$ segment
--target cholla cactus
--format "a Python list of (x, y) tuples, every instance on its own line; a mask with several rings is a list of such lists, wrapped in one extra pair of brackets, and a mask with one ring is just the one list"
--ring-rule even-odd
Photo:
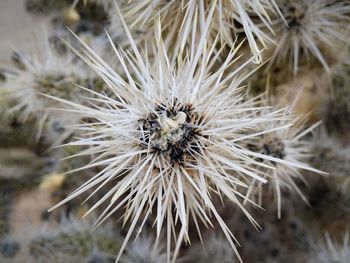
[(62, 0), (58, 1), (54, 0), (25, 0), (25, 6), (27, 11), (35, 15), (46, 15), (50, 17), (55, 27), (68, 27), (79, 33), (88, 31), (96, 35), (100, 34), (103, 29), (107, 24), (108, 20), (107, 11), (108, 1), (92, 0), (85, 0), (81, 1), (77, 0)]
[(188, 43), (194, 28), (199, 28), (198, 34), (203, 34), (204, 23), (210, 10), (214, 7), (215, 11), (211, 23), (212, 35), (214, 40), (216, 34), (219, 34), (223, 43), (225, 42), (233, 46), (238, 33), (243, 31), (247, 37), (250, 48), (256, 62), (261, 62), (259, 44), (266, 47), (266, 41), (272, 42), (268, 35), (261, 30), (261, 24), (270, 29), (271, 20), (270, 19), (271, 14), (276, 15), (279, 11), (274, 0), (219, 0), (215, 1), (207, 0), (173, 0), (169, 1), (163, 0), (158, 1), (152, 0), (134, 0), (132, 1), (121, 1), (121, 5), (125, 4), (124, 13), (127, 23), (131, 28), (145, 33), (144, 35), (149, 36), (152, 31), (152, 25), (155, 17), (160, 16), (163, 31), (166, 35), (166, 46), (174, 45), (174, 40), (176, 43), (174, 49), (175, 51), (184, 48), (185, 44)]
[(34, 173), (36, 175), (43, 166), (44, 162), (35, 152), (30, 150), (26, 148), (1, 148), (0, 144), (0, 178), (13, 179), (22, 179), (26, 178), (26, 179), (30, 178)]
[(38, 229), (33, 228), (24, 233), (18, 233), (7, 237), (0, 242), (0, 257), (4, 263), (9, 262), (47, 263), (52, 262), (62, 263), (85, 262), (99, 256), (99, 258), (113, 258), (114, 251), (118, 249), (121, 243), (119, 234), (112, 228), (110, 224), (107, 224), (97, 230), (92, 231), (89, 223), (71, 218), (63, 218), (58, 226), (51, 226), (47, 225)]
[(336, 40), (338, 44), (347, 40), (347, 27), (349, 20), (350, 5), (346, 1), (328, 0), (302, 0), (298, 1), (290, 0), (278, 0), (276, 2), (282, 13), (284, 18), (276, 23), (280, 29), (275, 30), (278, 39), (275, 41), (278, 42), (270, 64), (275, 63), (282, 65), (288, 64), (295, 75), (298, 71), (300, 65), (309, 62), (312, 57), (316, 58), (322, 65), (325, 69), (329, 70), (326, 56), (335, 55), (334, 44)]
[[(304, 137), (320, 124), (319, 122), (307, 128), (305, 119), (294, 115), (288, 107), (284, 111), (285, 118), (278, 122), (263, 122), (257, 132), (259, 133), (268, 130), (276, 130), (272, 132), (254, 137), (250, 142), (249, 148), (254, 151), (253, 155), (257, 158), (264, 158), (259, 161), (265, 162), (267, 165), (275, 167), (271, 173), (264, 173), (268, 176), (269, 184), (274, 190), (278, 208), (278, 218), (281, 218), (281, 189), (290, 190), (295, 192), (306, 202), (308, 201), (299, 188), (295, 180), (304, 180), (301, 170), (306, 170), (321, 174), (325, 173), (310, 166), (306, 161), (311, 157), (312, 149), (312, 142), (307, 140)], [(259, 181), (259, 186), (256, 190), (253, 184), (248, 191), (247, 196), (251, 195), (252, 191), (257, 190), (260, 196), (263, 192), (262, 185)], [(280, 128), (288, 126), (288, 129), (282, 129)], [(261, 200), (261, 196), (258, 198)]]
[[(7, 110), (10, 106), (11, 108), (11, 103), (9, 103), (9, 100), (11, 96), (11, 90), (8, 89), (4, 87), (5, 79), (4, 82), (0, 82), (0, 118), (8, 117), (5, 115), (8, 115)], [(5, 76), (5, 73), (4, 74)]]
[(344, 236), (342, 244), (334, 242), (328, 233), (325, 234), (325, 238), (324, 242), (317, 241), (312, 242), (311, 247), (312, 248), (309, 261), (307, 262), (314, 263), (329, 263), (334, 262), (341, 263), (345, 263), (349, 262), (350, 254), (350, 250), (349, 235), (348, 231)]
[(83, 2), (86, 6), (87, 3), (91, 3), (102, 4), (105, 8), (109, 8), (111, 5), (113, 1), (114, 0), (74, 0), (72, 5), (73, 7), (77, 5), (79, 2)]
[[(322, 105), (322, 117), (329, 133), (349, 138), (350, 87), (347, 34), (350, 15), (350, 2), (345, 0), (110, 0), (26, 0), (28, 11), (48, 14), (55, 30), (67, 25), (78, 36), (79, 44), (72, 34), (57, 32), (38, 49), (38, 57), (17, 53), (13, 58), (15, 69), (0, 69), (0, 261), (4, 263), (16, 262), (41, 263), (99, 263), (106, 262), (141, 263), (190, 262), (194, 263), (219, 262), (283, 262), (335, 262), (349, 261), (349, 239), (347, 233), (342, 244), (337, 244), (328, 235), (308, 251), (307, 239), (310, 233), (324, 228), (342, 230), (348, 222), (348, 204), (350, 149), (333, 140), (317, 141), (318, 150), (314, 146), (310, 134), (318, 124), (307, 126), (305, 113), (312, 107)], [(276, 96), (302, 87), (305, 91), (290, 108), (278, 110), (271, 109), (261, 93), (264, 86)], [(311, 172), (321, 173), (318, 168), (330, 172), (330, 176), (314, 184), (308, 193), (302, 186)], [(94, 226), (75, 219), (60, 219), (59, 212), (76, 216), (98, 215)], [(257, 98), (248, 97), (249, 90), (242, 86), (254, 74)], [(263, 78), (250, 69), (269, 55), (273, 55), (271, 62), (260, 68)], [(119, 226), (125, 229), (121, 234), (107, 223), (112, 216), (121, 217)], [(333, 77), (333, 85), (322, 102), (318, 96), (329, 83), (328, 77)], [(60, 200), (61, 210), (47, 215), (47, 208)], [(316, 162), (308, 164), (308, 159), (316, 150)], [(46, 151), (63, 142), (64, 148)], [(286, 99), (288, 105), (295, 92), (290, 92)], [(312, 207), (306, 207), (300, 198), (307, 202), (306, 195)], [(291, 108), (295, 108), (302, 116), (291, 114)], [(101, 34), (105, 26), (110, 35)], [(238, 240), (242, 241), (243, 247), (237, 249)], [(121, 12), (114, 9), (117, 4), (121, 6)], [(71, 124), (76, 133), (67, 128)], [(55, 113), (49, 108), (60, 108)], [(91, 67), (83, 65), (78, 57)], [(65, 162), (57, 162), (61, 156)], [(114, 54), (108, 53), (107, 45)], [(123, 12), (126, 22), (120, 17)]]
[(212, 234), (206, 241), (205, 247), (198, 244), (190, 248), (187, 256), (188, 260), (185, 262), (200, 263), (232, 263), (236, 262), (234, 253), (232, 249), (229, 245), (224, 237), (219, 235)]
[(321, 100), (322, 106), (320, 110), (320, 116), (324, 121), (327, 132), (332, 136), (338, 138), (342, 143), (346, 144), (350, 143), (350, 137), (348, 131), (350, 127), (348, 122), (343, 120), (350, 119), (350, 102), (349, 98), (350, 94), (350, 69), (349, 50), (345, 53), (340, 54), (347, 60), (333, 68), (332, 67), (331, 76), (332, 80), (331, 87), (322, 94)]
[(12, 188), (12, 187), (5, 183), (7, 182), (0, 178), (0, 240), (10, 231), (10, 227), (9, 216), (11, 209), (11, 205), (12, 205), (15, 194), (12, 193), (14, 192)]
[(46, 14), (54, 12), (57, 12), (64, 8), (68, 6), (70, 1), (72, 0), (63, 0), (59, 1), (51, 0), (26, 0), (25, 2), (25, 6), (27, 11), (37, 15), (40, 14)]
[(331, 189), (336, 189), (346, 197), (350, 195), (350, 177), (349, 173), (350, 167), (350, 146), (342, 146), (338, 141), (333, 138), (330, 138), (323, 130), (313, 143), (313, 153), (314, 151), (313, 165), (319, 169), (328, 172), (330, 176), (326, 182), (336, 187)]
[(18, 115), (22, 121), (32, 117), (39, 120), (40, 127), (42, 127), (48, 119), (52, 118), (59, 122), (64, 124), (71, 123), (75, 123), (77, 120), (73, 114), (69, 115), (49, 112), (48, 109), (57, 107), (61, 109), (64, 105), (56, 103), (42, 94), (54, 96), (65, 99), (82, 102), (84, 99), (83, 95), (84, 91), (73, 84), (88, 86), (91, 76), (91, 72), (87, 71), (81, 63), (74, 61), (74, 56), (68, 53), (64, 56), (58, 55), (50, 45), (48, 41), (43, 41), (40, 52), (42, 53), (37, 56), (28, 56), (19, 54), (18, 58), (21, 68), (15, 70), (15, 74), (9, 75), (4, 85), (6, 89), (11, 91), (10, 97), (14, 102), (12, 110), (20, 113)]
[[(172, 239), (176, 241), (173, 260), (177, 257), (182, 241), (189, 241), (189, 220), (194, 221), (200, 235), (199, 222), (207, 226), (213, 225), (209, 215), (214, 215), (234, 251), (238, 254), (232, 235), (212, 202), (213, 195), (217, 195), (234, 203), (245, 213), (251, 222), (255, 223), (240, 202), (238, 187), (248, 187), (249, 178), (253, 178), (263, 183), (267, 181), (256, 174), (256, 167), (270, 167), (248, 155), (256, 155), (242, 146), (246, 140), (250, 140), (254, 135), (245, 136), (249, 130), (256, 130), (260, 124), (278, 117), (273, 113), (256, 117), (262, 108), (255, 106), (255, 101), (245, 99), (239, 86), (248, 75), (238, 76), (239, 69), (225, 76), (222, 75), (230, 65), (237, 50), (230, 52), (220, 68), (215, 71), (212, 67), (219, 55), (214, 55), (214, 49), (206, 50), (206, 34), (202, 35), (198, 45), (193, 44), (188, 55), (179, 54), (176, 64), (170, 63), (161, 36), (160, 24), (157, 24), (156, 37), (154, 47), (156, 57), (151, 65), (148, 56), (142, 56), (128, 30), (126, 29), (133, 52), (129, 54), (121, 50), (114, 50), (128, 80), (126, 81), (102, 60), (87, 46), (83, 44), (82, 51), (87, 56), (81, 56), (104, 80), (117, 99), (101, 94), (93, 93), (99, 98), (91, 101), (91, 107), (57, 98), (58, 102), (63, 102), (72, 107), (73, 111), (93, 121), (79, 126), (83, 130), (87, 130), (90, 135), (70, 144), (90, 147), (78, 155), (94, 155), (96, 159), (81, 169), (99, 166), (105, 167), (54, 208), (70, 200), (93, 187), (98, 186), (96, 191), (109, 182), (118, 179), (114, 186), (91, 208), (89, 212), (94, 210), (105, 202), (110, 202), (97, 223), (102, 222), (120, 208), (125, 207), (124, 223), (130, 221), (130, 226), (123, 245), (117, 257), (118, 260), (137, 225), (140, 230), (155, 207), (156, 211), (155, 225), (157, 230), (157, 241), (161, 235), (162, 227), (166, 226), (168, 261), (170, 261), (170, 250)], [(261, 158), (270, 160), (269, 155), (259, 154)], [(204, 23), (207, 32), (210, 19)], [(179, 231), (175, 231), (175, 225), (180, 225)], [(268, 129), (261, 133), (269, 133)]]
[(141, 262), (150, 263), (165, 263), (167, 258), (164, 247), (159, 246), (155, 246), (156, 243), (154, 241), (151, 237), (142, 236), (126, 248), (126, 253), (121, 259), (121, 263), (143, 263)]

